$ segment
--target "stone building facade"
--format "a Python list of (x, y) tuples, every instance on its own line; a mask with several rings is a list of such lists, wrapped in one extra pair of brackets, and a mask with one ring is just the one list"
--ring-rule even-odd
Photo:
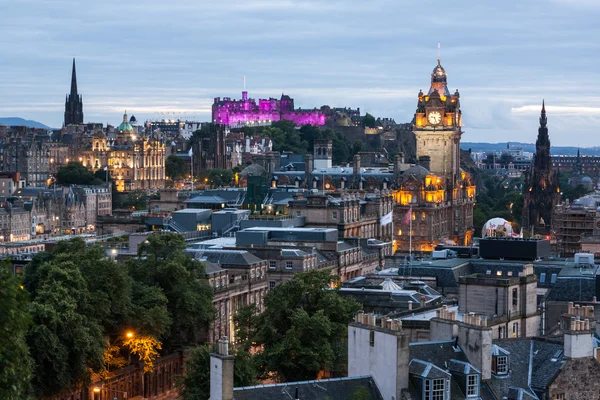
[(326, 195), (317, 193), (304, 196), (303, 192), (298, 192), (288, 206), (288, 214), (295, 217), (304, 217), (306, 227), (314, 227), (333, 228), (338, 230), (339, 238), (347, 238), (356, 237), (368, 239), (373, 238), (384, 241), (392, 241), (392, 223), (382, 225), (381, 219), (393, 211), (394, 201), (391, 191), (384, 190), (374, 193), (368, 193), (357, 191), (350, 191)]
[(117, 191), (122, 192), (138, 190), (159, 189), (165, 188), (165, 166), (166, 156), (164, 139), (156, 135), (138, 137), (128, 119), (127, 114), (123, 114), (123, 121), (118, 127), (115, 139), (110, 141), (106, 134), (98, 130), (90, 139), (86, 149), (80, 152), (78, 157), (84, 166), (94, 171), (107, 168), (110, 176), (114, 179)]
[(18, 172), (26, 182), (28, 186), (46, 186), (50, 177), (50, 152), (48, 144), (40, 137), (33, 137), (28, 139), (24, 139), (19, 135), (13, 135), (4, 143), (2, 172), (11, 173)]

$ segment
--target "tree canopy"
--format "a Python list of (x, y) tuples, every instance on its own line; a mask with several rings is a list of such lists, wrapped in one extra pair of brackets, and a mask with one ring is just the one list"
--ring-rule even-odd
[(104, 180), (98, 178), (89, 170), (79, 162), (75, 161), (71, 161), (66, 165), (59, 168), (56, 175), (56, 179), (59, 184), (95, 185), (100, 185), (104, 183)]
[[(31, 314), (32, 324), (27, 332), (26, 341), (33, 361), (32, 387), (36, 398), (53, 398), (88, 383), (92, 372), (104, 373), (109, 368), (118, 368), (127, 363), (123, 355), (130, 354), (144, 362), (144, 369), (149, 372), (161, 351), (170, 352), (174, 346), (195, 345), (213, 318), (212, 291), (206, 281), (202, 265), (182, 252), (186, 244), (180, 234), (158, 234), (150, 236), (140, 247), (140, 258), (129, 260), (124, 266), (106, 257), (105, 249), (97, 245), (88, 246), (81, 238), (58, 242), (51, 253), (38, 253), (25, 269), (23, 288), (32, 298), (26, 310)], [(130, 338), (124, 334), (130, 330), (134, 333)], [(28, 376), (25, 369), (22, 376)]]
[(231, 183), (234, 177), (233, 173), (231, 170), (216, 168), (211, 170), (210, 171), (208, 177), (210, 184), (214, 187), (227, 186), (231, 185)]
[(0, 337), (0, 392), (5, 399), (27, 399), (30, 389), (30, 381), (33, 365), (26, 342), (26, 334), (31, 320), (28, 311), (27, 300), (27, 293), (22, 287), (21, 279), (12, 275), (11, 266), (4, 261), (0, 266), (0, 303), (2, 311), (0, 315)]
[(341, 297), (333, 287), (337, 286), (339, 278), (326, 271), (310, 271), (295, 275), (291, 281), (278, 285), (268, 293), (265, 299), (265, 311), (257, 317), (255, 342), (262, 351), (258, 353), (257, 360), (262, 372), (266, 374), (275, 374), (280, 381), (295, 381), (315, 379), (320, 371), (327, 370), (342, 377), (346, 370), (347, 354), (347, 326), (360, 306), (356, 301)]
[(176, 179), (184, 177), (188, 173), (185, 162), (182, 158), (174, 155), (171, 155), (167, 157), (165, 164), (165, 175), (172, 179)]
[(364, 117), (363, 118), (363, 125), (366, 127), (371, 128), (375, 128), (376, 126), (376, 120), (372, 114), (366, 113)]

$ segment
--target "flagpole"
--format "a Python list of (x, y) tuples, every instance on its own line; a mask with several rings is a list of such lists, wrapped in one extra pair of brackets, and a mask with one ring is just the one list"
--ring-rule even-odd
[(409, 210), (410, 214), (409, 219), (409, 271), (409, 275), (411, 273), (412, 255), (412, 203)]
[(194, 188), (194, 183), (193, 178), (194, 180), (193, 173), (193, 148), (191, 148), (190, 151), (190, 158), (191, 176), (191, 192), (193, 192)]

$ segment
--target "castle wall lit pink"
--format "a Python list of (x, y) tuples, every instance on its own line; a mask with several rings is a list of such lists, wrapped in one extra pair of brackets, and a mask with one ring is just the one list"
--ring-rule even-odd
[(212, 118), (214, 123), (230, 126), (253, 124), (268, 124), (272, 122), (283, 120), (289, 120), (294, 122), (296, 126), (300, 126), (308, 124), (318, 126), (325, 124), (325, 115), (318, 109), (309, 110), (299, 109), (294, 110), (294, 100), (287, 95), (282, 94), (281, 99), (278, 100), (274, 98), (264, 99), (258, 99), (258, 105), (255, 99), (249, 99), (247, 91), (242, 91), (242, 100), (233, 100), (229, 98), (215, 98), (212, 108)]

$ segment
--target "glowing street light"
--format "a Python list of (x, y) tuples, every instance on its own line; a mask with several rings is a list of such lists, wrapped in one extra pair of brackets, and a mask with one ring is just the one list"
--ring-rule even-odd
[(130, 339), (134, 336), (134, 333), (132, 331), (128, 331), (126, 334), (126, 337)]

